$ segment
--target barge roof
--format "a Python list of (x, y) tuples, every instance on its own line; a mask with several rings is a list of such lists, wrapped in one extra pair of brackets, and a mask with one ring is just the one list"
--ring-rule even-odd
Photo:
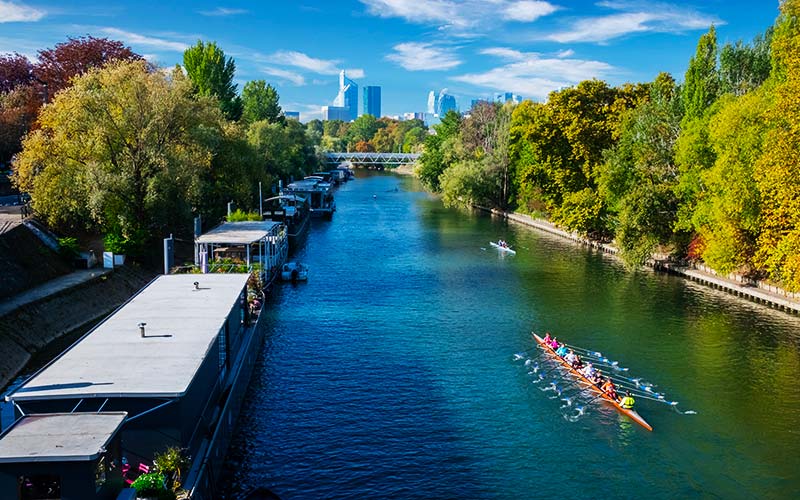
[(22, 417), (0, 437), (0, 463), (87, 461), (93, 460), (105, 451), (107, 445), (117, 432), (127, 416), (127, 412), (105, 412), (103, 413), (75, 413), (33, 414)]
[(280, 225), (280, 222), (272, 221), (246, 221), (242, 222), (228, 222), (222, 223), (196, 239), (196, 243), (227, 244), (234, 244), (239, 245), (252, 244), (257, 242), (272, 235), (272, 232), (276, 226)]
[[(21, 401), (74, 398), (151, 397), (180, 397), (184, 395), (235, 305), (249, 278), (249, 274), (184, 274), (159, 276), (102, 323), (28, 380), (6, 399)], [(145, 323), (146, 338), (140, 335), (139, 323)], [(197, 290), (193, 282), (199, 282)]]

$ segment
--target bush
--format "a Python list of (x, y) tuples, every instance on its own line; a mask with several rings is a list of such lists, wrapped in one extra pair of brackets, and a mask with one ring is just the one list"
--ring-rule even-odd
[(79, 247), (76, 238), (72, 237), (66, 237), (64, 238), (59, 238), (58, 240), (59, 254), (63, 257), (67, 259), (73, 259), (79, 255)]
[(256, 221), (261, 221), (262, 219), (261, 215), (257, 211), (251, 212), (245, 212), (240, 209), (238, 209), (227, 216), (227, 221), (230, 222)]
[(131, 485), (137, 492), (137, 496), (143, 497), (145, 496), (149, 496), (161, 498), (161, 494), (167, 490), (165, 484), (163, 475), (159, 473), (147, 473), (139, 476)]

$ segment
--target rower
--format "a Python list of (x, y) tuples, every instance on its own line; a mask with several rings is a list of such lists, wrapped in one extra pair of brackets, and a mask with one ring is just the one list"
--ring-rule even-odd
[(564, 356), (564, 360), (571, 365), (574, 366), (578, 359), (577, 355), (572, 351), (574, 350), (569, 349), (567, 354)]
[(596, 371), (593, 366), (591, 362), (588, 362), (581, 372), (584, 377), (591, 379)]
[(600, 370), (596, 370), (589, 378), (592, 383), (599, 386), (603, 379), (602, 374)]
[(601, 388), (605, 393), (616, 401), (618, 397), (615, 386), (610, 377), (607, 377)]
[(624, 396), (620, 402), (620, 406), (623, 408), (628, 409), (632, 409), (635, 403), (634, 399), (631, 395), (630, 391), (626, 391), (626, 395)]
[(549, 344), (552, 349), (555, 350), (558, 348), (559, 344), (556, 337), (553, 337), (550, 342)]
[(566, 356), (568, 351), (564, 343), (560, 343), (558, 348), (556, 350), (556, 354), (562, 358)]

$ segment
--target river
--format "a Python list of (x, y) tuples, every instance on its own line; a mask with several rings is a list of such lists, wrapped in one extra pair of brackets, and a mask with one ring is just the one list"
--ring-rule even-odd
[[(617, 259), (538, 231), (482, 214), (446, 209), (409, 177), (364, 172), (336, 192), (337, 212), (332, 222), (315, 221), (305, 247), (296, 257), (312, 269), (308, 283), (277, 286), (267, 307), (267, 338), (226, 467), (223, 489), (225, 499), (256, 486), (268, 487), (283, 499), (386, 498), (549, 498), (571, 496), (586, 498), (800, 498), (800, 318), (754, 304), (676, 277), (647, 271), (628, 272)], [(532, 351), (531, 330), (550, 331), (572, 344), (597, 350), (630, 370), (619, 375), (645, 377), (676, 406), (638, 399), (635, 407), (655, 429), (650, 433), (606, 405), (580, 392)], [(502, 256), (487, 243), (502, 237), (518, 250), (515, 256)]]

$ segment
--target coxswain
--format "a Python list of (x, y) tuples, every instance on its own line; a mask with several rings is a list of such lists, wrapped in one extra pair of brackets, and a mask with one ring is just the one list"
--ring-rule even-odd
[(616, 401), (618, 397), (615, 386), (610, 377), (608, 377), (601, 387), (601, 390), (605, 392), (608, 396), (612, 398)]
[(556, 354), (562, 358), (566, 356), (568, 352), (568, 351), (564, 343), (560, 343), (558, 348), (556, 350)]
[(632, 409), (635, 403), (635, 399), (631, 396), (630, 391), (626, 391), (626, 395), (621, 399), (620, 404), (621, 407), (627, 409)]
[(550, 344), (552, 339), (549, 332), (546, 332), (544, 339), (543, 337), (543, 341), (548, 347)]

